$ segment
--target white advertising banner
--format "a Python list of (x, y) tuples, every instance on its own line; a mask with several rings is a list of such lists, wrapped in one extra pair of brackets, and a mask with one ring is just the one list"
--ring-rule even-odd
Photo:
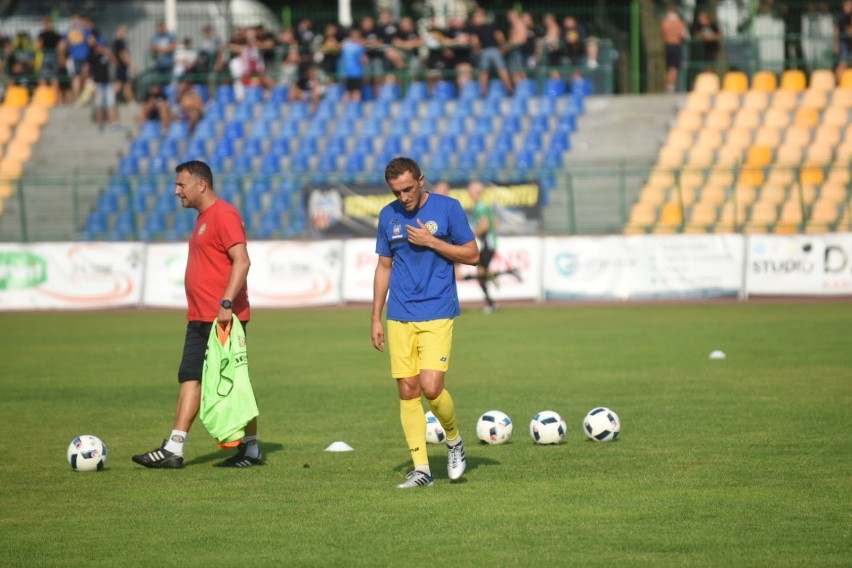
[(0, 309), (8, 310), (27, 309), (86, 309), (116, 307), (134, 307), (140, 304), (143, 275), (144, 245), (133, 243), (41, 243), (37, 244), (0, 244)]
[(833, 233), (815, 235), (751, 235), (748, 239), (748, 259), (746, 271), (746, 295), (852, 295), (852, 233)]
[(287, 241), (258, 241), (249, 243), (248, 249), (252, 264), (248, 279), (249, 301), (253, 307), (294, 307), (338, 304), (342, 302), (341, 286), (343, 265), (343, 242), (338, 240), (311, 242)]
[[(541, 287), (541, 240), (536, 237), (499, 237), (497, 253), (490, 264), (491, 270), (499, 274), (494, 282), (488, 286), (494, 300), (540, 299)], [(350, 302), (371, 302), (373, 278), (377, 261), (375, 250), (375, 239), (349, 239), (344, 244), (344, 269), (343, 300)], [(459, 280), (457, 284), (460, 302), (483, 302), (483, 294), (475, 277), (476, 268), (460, 264), (457, 268), (458, 278), (471, 277), (466, 280)], [(505, 273), (511, 268), (517, 269), (519, 278)]]
[(188, 243), (172, 243), (170, 244), (152, 244), (147, 246), (145, 282), (143, 298), (143, 303), (145, 307), (173, 308), (186, 310), (187, 305), (184, 287), (184, 277), (188, 253)]
[(690, 298), (738, 296), (742, 286), (744, 237), (732, 235), (676, 235), (544, 238), (543, 290), (545, 299), (576, 300), (621, 300)]

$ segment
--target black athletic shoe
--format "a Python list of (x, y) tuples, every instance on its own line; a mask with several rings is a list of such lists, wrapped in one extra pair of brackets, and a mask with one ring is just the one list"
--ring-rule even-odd
[(176, 454), (164, 449), (165, 441), (162, 447), (156, 449), (145, 453), (133, 456), (132, 460), (136, 463), (148, 468), (160, 468), (177, 469), (182, 468), (184, 459), (182, 454)]
[(238, 446), (238, 450), (237, 454), (216, 464), (215, 467), (231, 467), (244, 468), (254, 466), (264, 465), (264, 458), (258, 447), (258, 458), (253, 458), (246, 455), (248, 444), (242, 443)]

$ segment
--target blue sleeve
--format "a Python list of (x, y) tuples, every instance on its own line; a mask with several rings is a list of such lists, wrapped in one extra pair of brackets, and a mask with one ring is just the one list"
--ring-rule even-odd
[(466, 214), (460, 203), (456, 200), (452, 200), (448, 212), (450, 232), (449, 236), (451, 244), (460, 245), (475, 240), (475, 236), (471, 228)]
[(382, 216), (380, 214), (377, 231), (376, 246), (375, 252), (381, 256), (392, 257), (392, 255), (386, 233), (383, 229), (384, 225)]

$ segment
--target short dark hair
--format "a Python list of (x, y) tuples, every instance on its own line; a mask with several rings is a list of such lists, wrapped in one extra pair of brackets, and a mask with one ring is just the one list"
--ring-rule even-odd
[(385, 171), (385, 179), (389, 184), (390, 180), (398, 178), (406, 172), (410, 172), (415, 179), (418, 180), (422, 177), (422, 174), (419, 166), (414, 159), (406, 157), (395, 157), (387, 165)]
[(180, 164), (176, 166), (175, 171), (177, 173), (186, 172), (194, 177), (204, 180), (210, 189), (214, 189), (213, 178), (212, 172), (209, 166), (204, 162), (197, 160), (192, 160)]

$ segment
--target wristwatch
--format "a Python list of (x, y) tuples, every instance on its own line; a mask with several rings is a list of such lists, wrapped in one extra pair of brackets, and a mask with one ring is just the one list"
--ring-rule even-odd
[(220, 303), (221, 307), (229, 310), (233, 308), (233, 304), (231, 300), (227, 299), (223, 299)]

